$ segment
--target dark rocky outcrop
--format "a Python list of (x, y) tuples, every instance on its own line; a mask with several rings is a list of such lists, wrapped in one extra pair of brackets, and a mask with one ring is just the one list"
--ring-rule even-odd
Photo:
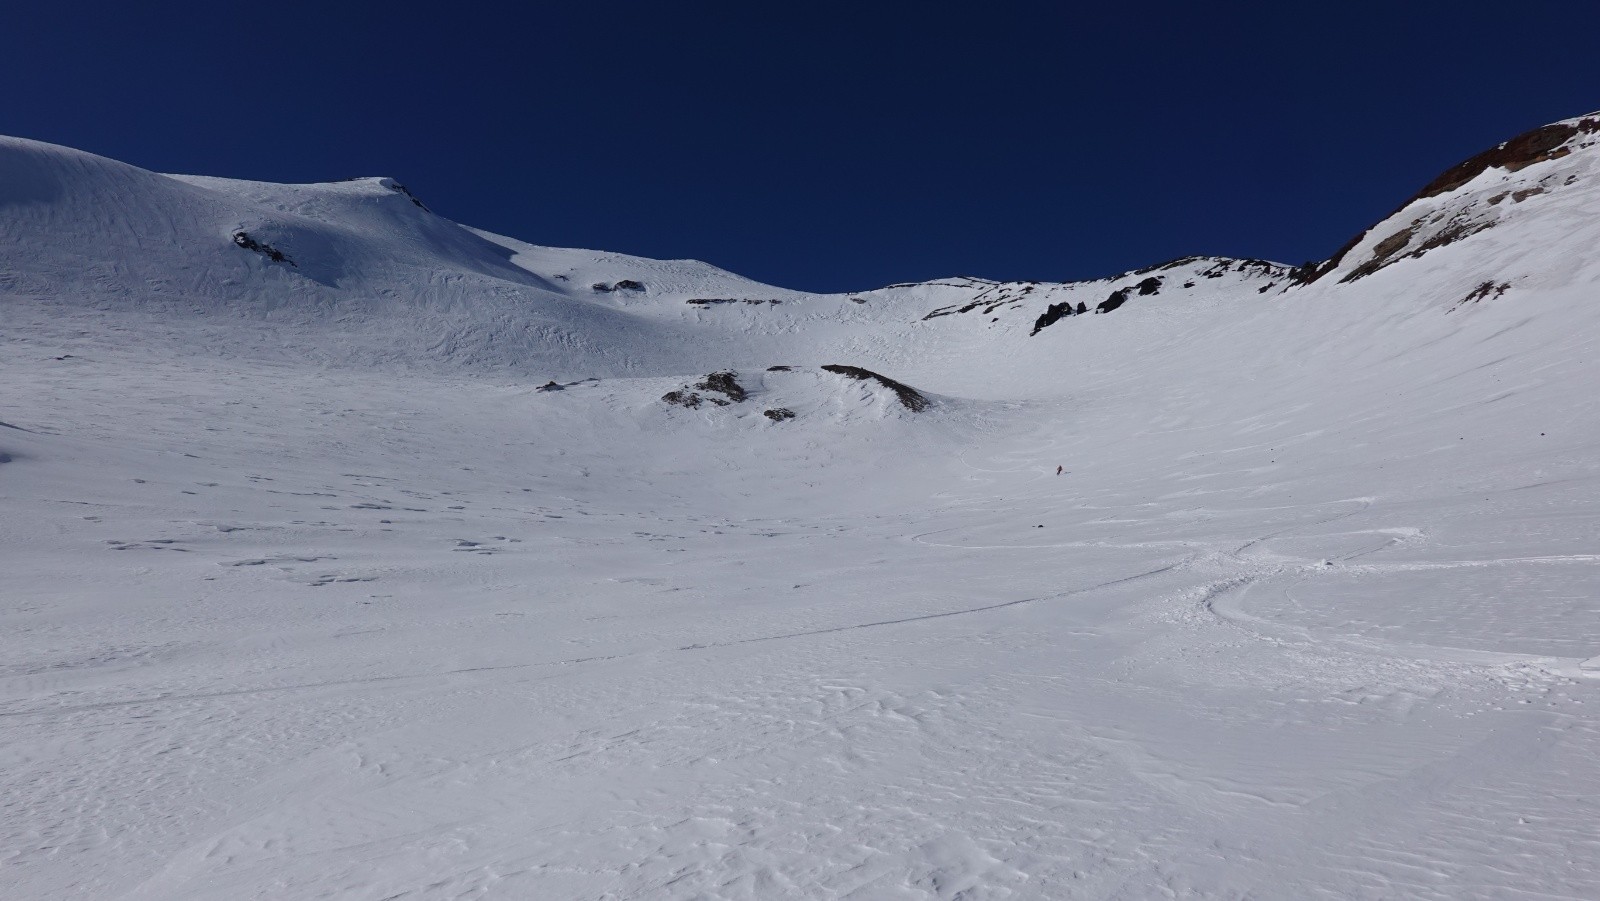
[(1039, 282), (1020, 282), (994, 283), (985, 287), (964, 304), (948, 306), (934, 310), (923, 317), (924, 321), (951, 315), (968, 313), (981, 308), (982, 315), (990, 315), (1003, 306), (1018, 306), (1039, 287)]
[(705, 380), (694, 386), (697, 390), (721, 393), (727, 397), (733, 402), (742, 402), (747, 399), (748, 395), (745, 389), (736, 382), (734, 371), (720, 371), (708, 375)]
[(1347, 282), (1358, 280), (1379, 270), (1389, 263), (1391, 258), (1409, 244), (1421, 224), (1421, 220), (1417, 220), (1407, 227), (1374, 245), (1372, 257), (1347, 275), (1342, 281)]
[(1420, 218), (1412, 222), (1408, 227), (1376, 244), (1373, 249), (1373, 256), (1342, 278), (1341, 283), (1353, 282), (1372, 274), (1399, 260), (1420, 257), (1432, 250), (1448, 245), (1495, 226), (1495, 220), (1473, 219), (1457, 216), (1414, 247), (1410, 244), (1419, 231), (1429, 222)]
[(537, 387), (535, 390), (541, 392), (550, 392), (561, 391), (578, 386), (593, 383), (598, 383), (600, 380), (594, 377), (589, 377), (582, 379), (565, 383), (560, 383), (552, 379), (546, 383)]
[(778, 422), (795, 419), (796, 415), (793, 411), (786, 408), (776, 408), (763, 411), (763, 415), (772, 420)]
[(1497, 224), (1494, 220), (1486, 221), (1458, 221), (1450, 223), (1447, 227), (1433, 234), (1415, 249), (1405, 256), (1409, 257), (1419, 257), (1431, 250), (1451, 244), (1477, 233), (1490, 229)]
[(787, 365), (774, 365), (767, 368), (767, 372), (785, 372), (792, 371), (792, 367)]
[[(1098, 305), (1094, 312), (1098, 314), (1111, 312), (1123, 305), (1136, 290), (1140, 296), (1150, 296), (1158, 293), (1163, 280), (1158, 277), (1148, 277), (1134, 285), (1126, 286), (1113, 291), (1109, 297)], [(1087, 309), (1086, 303), (1080, 302), (1075, 307), (1068, 301), (1049, 305), (1036, 321), (1030, 335), (1036, 335), (1043, 329), (1066, 317), (1086, 313)]]
[(1045, 311), (1037, 318), (1031, 331), (1030, 336), (1036, 335), (1043, 329), (1068, 316), (1084, 312), (1082, 303), (1076, 311), (1070, 301), (1048, 305)]
[(665, 403), (695, 409), (705, 403), (721, 406), (742, 402), (748, 398), (748, 392), (736, 382), (734, 371), (721, 371), (709, 374), (704, 380), (692, 386), (687, 386), (667, 393), (661, 398)]
[(629, 279), (624, 279), (613, 284), (598, 282), (591, 285), (591, 290), (600, 293), (611, 293), (617, 291), (642, 291), (646, 288), (642, 283)]
[(1500, 297), (1510, 288), (1510, 283), (1498, 283), (1491, 281), (1485, 281), (1480, 284), (1460, 301), (1455, 306), (1460, 306), (1469, 303), (1475, 303), (1481, 300)]
[(417, 207), (428, 212), (432, 212), (424, 203), (405, 186), (397, 182), (389, 181), (386, 186), (392, 190), (406, 197)]
[(688, 305), (707, 306), (742, 303), (750, 305), (759, 305), (763, 304), (776, 305), (783, 303), (778, 299), (750, 299), (728, 298), (692, 298), (685, 301)]
[(233, 234), (232, 238), (235, 245), (241, 248), (262, 254), (274, 262), (284, 263), (297, 268), (297, 264), (281, 251), (267, 244), (258, 241), (242, 230)]
[(1536, 163), (1563, 157), (1572, 152), (1565, 145), (1578, 135), (1600, 132), (1600, 117), (1580, 119), (1576, 122), (1557, 123), (1536, 128), (1477, 155), (1447, 170), (1423, 188), (1408, 204), (1416, 200), (1439, 195), (1463, 186), (1490, 168), (1501, 168), (1513, 173)]
[(1098, 305), (1095, 310), (1096, 314), (1108, 313), (1117, 309), (1126, 302), (1132, 289), (1132, 286), (1116, 290), (1105, 300)]
[(1279, 275), (1285, 271), (1285, 267), (1271, 261), (1251, 258), (1226, 258), (1197, 255), (1191, 255), (1134, 270), (1122, 275), (1129, 276), (1141, 276), (1210, 261), (1208, 266), (1199, 273), (1205, 278), (1219, 278), (1231, 271), (1269, 275)]
[(681, 406), (691, 409), (698, 408), (703, 400), (699, 394), (683, 389), (667, 392), (661, 399), (667, 404)]
[(866, 369), (849, 365), (829, 364), (821, 367), (823, 370), (842, 375), (855, 380), (874, 381), (892, 390), (903, 405), (912, 412), (921, 412), (931, 405), (929, 400), (919, 392), (907, 385)]

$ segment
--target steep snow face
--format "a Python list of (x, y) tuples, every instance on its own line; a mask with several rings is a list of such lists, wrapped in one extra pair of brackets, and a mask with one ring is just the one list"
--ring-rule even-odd
[(1193, 258), (1081, 284), (1003, 283), (963, 277), (826, 297), (765, 286), (701, 263), (537, 247), (451, 225), (383, 178), (301, 187), (162, 175), (31, 141), (0, 142), (0, 735), (0, 832), (8, 895), (137, 899), (656, 897), (667, 898), (1600, 897), (1600, 391), (1592, 131), (1576, 125), (1455, 170), (1306, 281), (1269, 262)]
[[(1499, 294), (1509, 289), (1559, 288), (1594, 282), (1600, 262), (1588, 251), (1600, 238), (1600, 195), (1595, 180), (1600, 171), (1600, 113), (1548, 125), (1506, 142), (1448, 170), (1397, 211), (1361, 235), (1331, 259), (1302, 275), (1309, 280), (1348, 284), (1384, 273), (1383, 281), (1480, 286)], [(1468, 300), (1467, 291), (1455, 299)]]

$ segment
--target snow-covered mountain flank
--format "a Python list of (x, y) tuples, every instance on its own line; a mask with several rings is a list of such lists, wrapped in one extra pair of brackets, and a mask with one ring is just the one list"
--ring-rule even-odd
[(1600, 114), (1537, 128), (1455, 166), (1326, 260), (1302, 265), (1196, 256), (1088, 282), (999, 282), (967, 276), (825, 296), (764, 285), (703, 263), (534, 246), (452, 223), (389, 177), (296, 186), (158, 174), (64, 147), (0, 137), (0, 773), (0, 894), (22, 898), (697, 898), (1600, 897), (1600, 169)]

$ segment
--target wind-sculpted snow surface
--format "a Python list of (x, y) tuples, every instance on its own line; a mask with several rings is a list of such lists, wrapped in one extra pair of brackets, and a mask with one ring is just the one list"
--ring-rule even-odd
[[(0, 856), (6, 897), (151, 899), (412, 898), (1597, 898), (1600, 881), (1600, 384), (1597, 150), (1580, 140), (1514, 170), (1489, 166), (1382, 222), (1310, 284), (1274, 264), (1194, 258), (1098, 281), (1055, 285), (954, 279), (825, 297), (760, 285), (700, 263), (536, 247), (454, 226), (384, 178), (295, 187), (158, 175), (34, 141), (0, 141), (0, 617)], [(282, 253), (294, 266), (234, 241), (236, 233)]]

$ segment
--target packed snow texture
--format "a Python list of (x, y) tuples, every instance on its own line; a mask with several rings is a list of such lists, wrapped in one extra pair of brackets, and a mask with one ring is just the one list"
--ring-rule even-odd
[[(0, 623), (0, 871), (6, 897), (154, 899), (759, 898), (1600, 898), (1600, 276), (1600, 146), (1580, 127), (1561, 151), (1514, 170), (1494, 166), (1379, 223), (1316, 279), (1270, 263), (1196, 258), (1103, 280), (1055, 285), (958, 278), (827, 297), (761, 285), (705, 264), (533, 246), (451, 224), (390, 178), (295, 186), (159, 175), (62, 147), (0, 138)], [(915, 410), (886, 382), (840, 373), (852, 366), (881, 375), (927, 401)], [(723, 400), (690, 407), (662, 400), (682, 389)]]

